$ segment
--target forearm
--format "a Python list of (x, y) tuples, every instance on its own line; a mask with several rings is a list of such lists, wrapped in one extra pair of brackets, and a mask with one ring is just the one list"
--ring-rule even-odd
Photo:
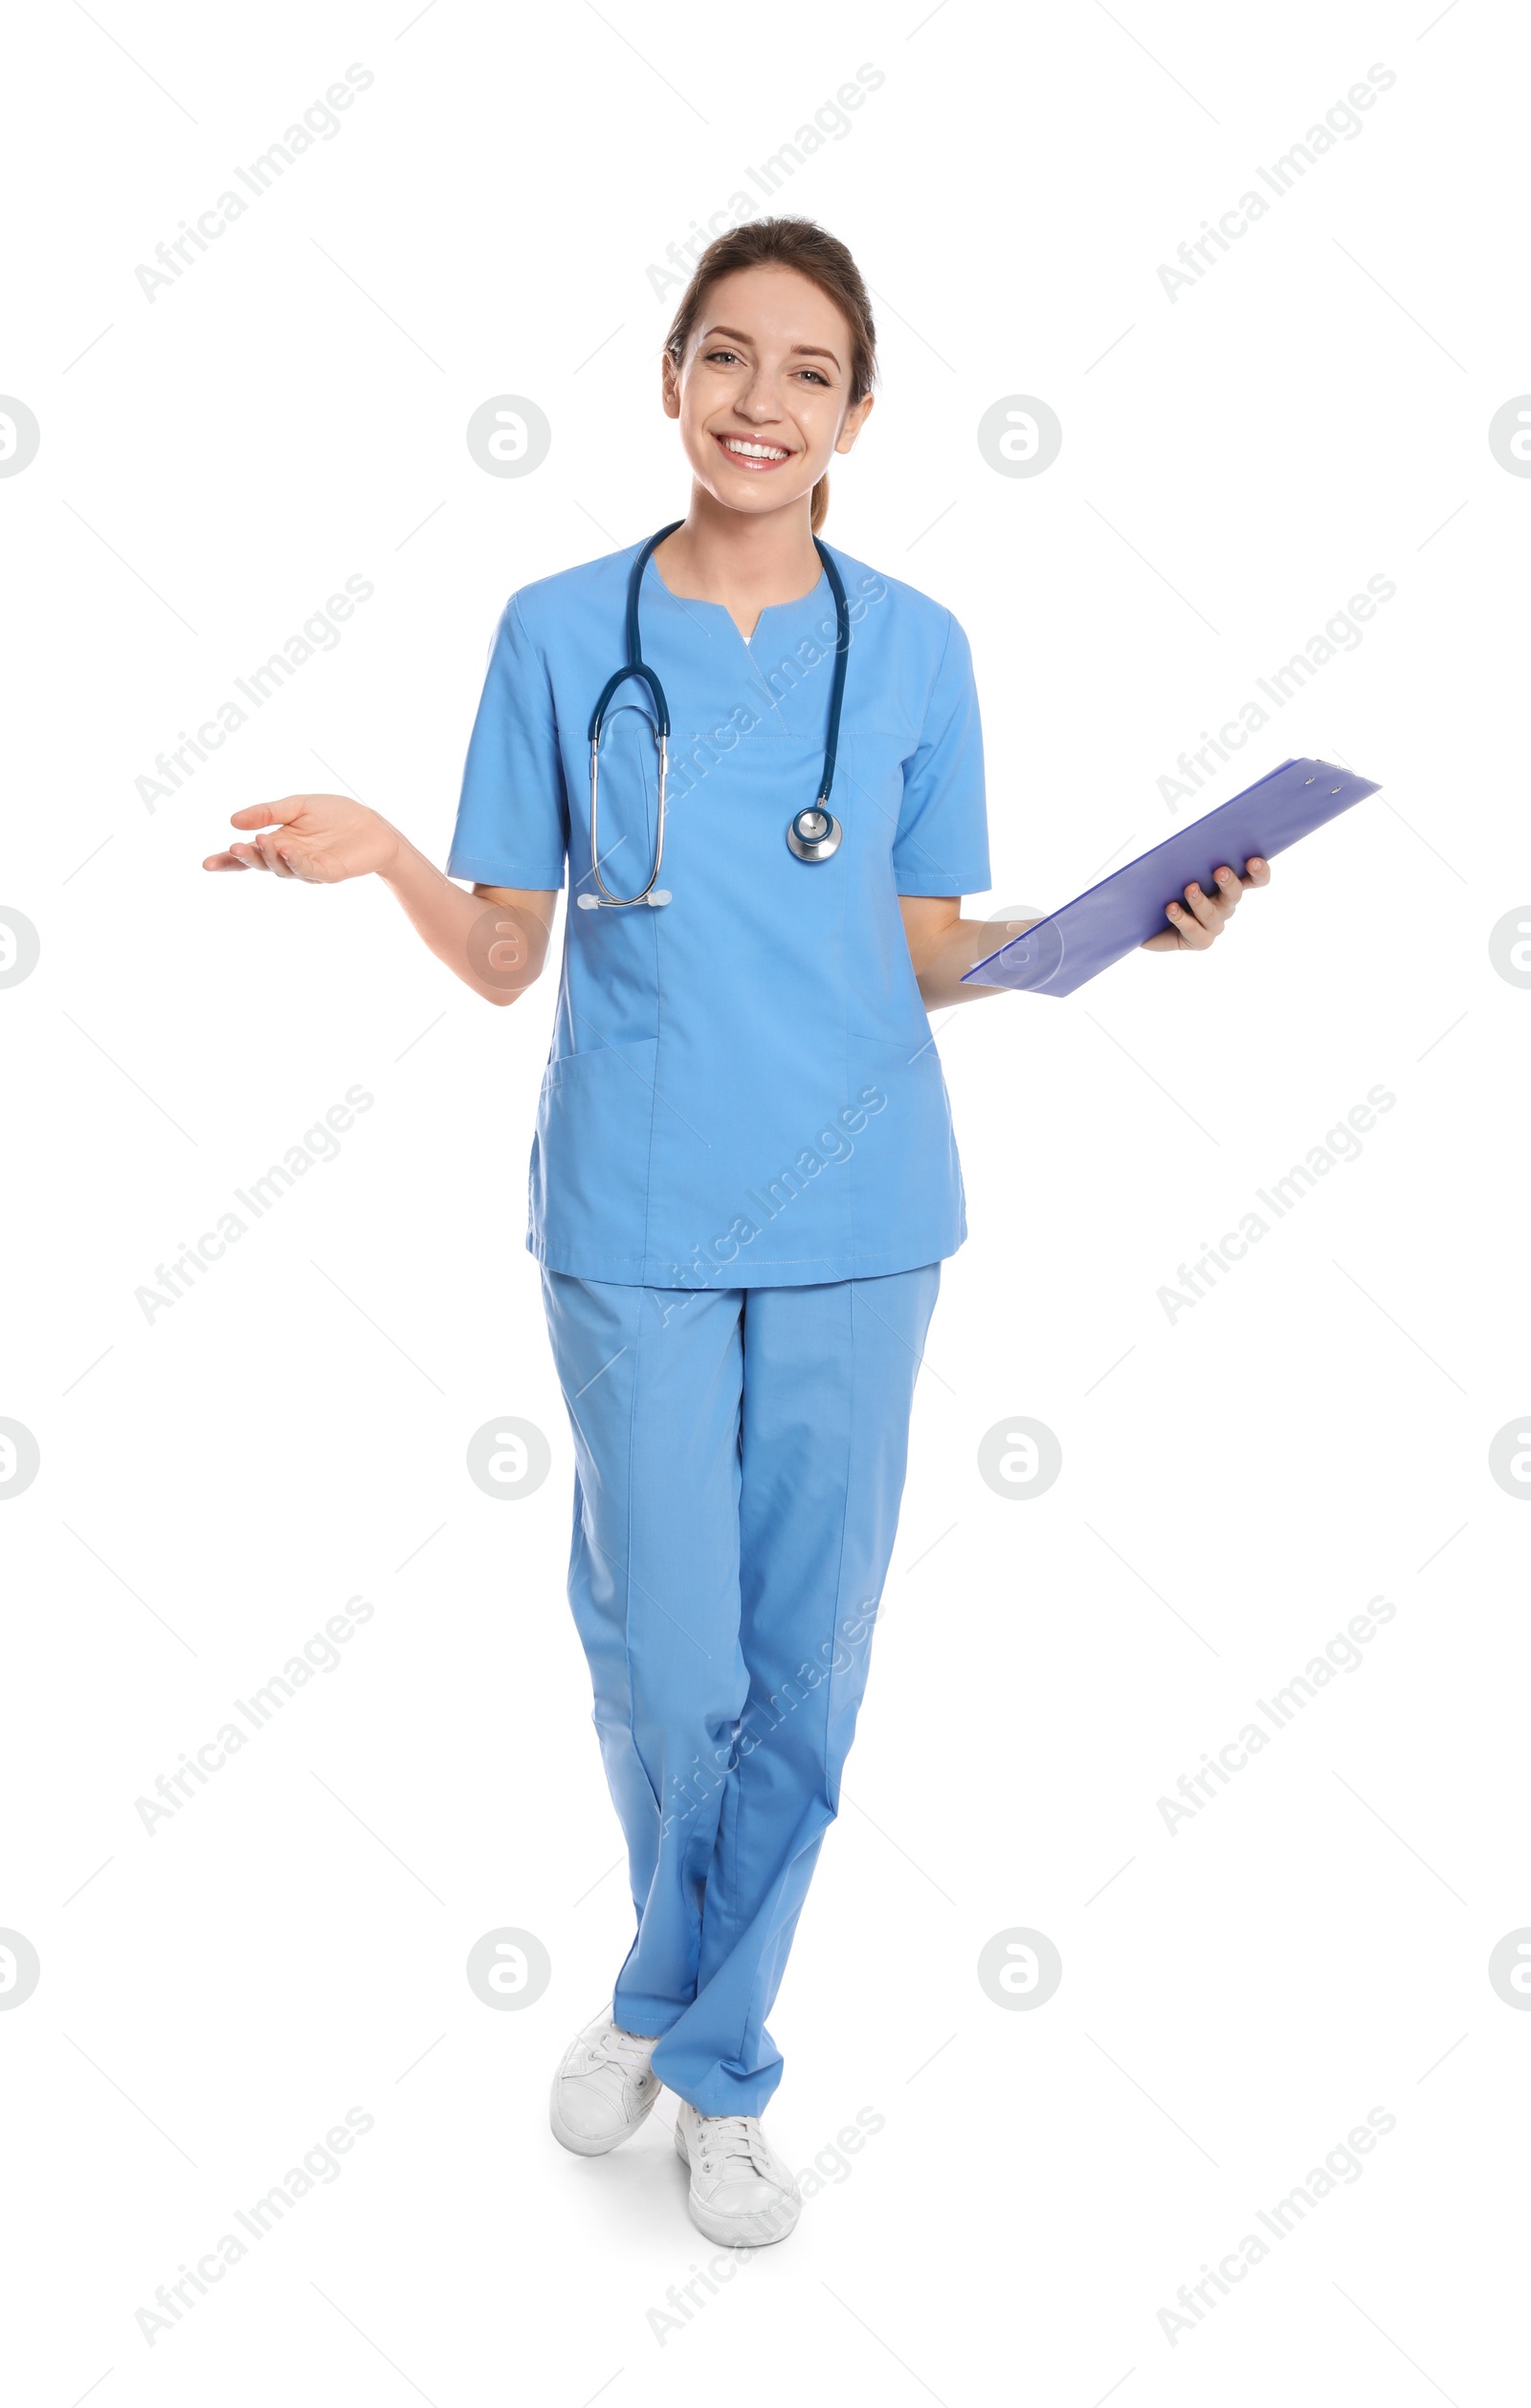
[(1012, 921), (975, 920), (955, 917), (939, 927), (911, 931), (911, 955), (921, 998), (928, 1011), (1009, 991), (1003, 987), (962, 983), (963, 973), (1035, 922), (1025, 918)]
[(512, 1004), (538, 976), (545, 959), (557, 895), (504, 889), (468, 891), (454, 882), (401, 834), (395, 851), (377, 873), (393, 892), (410, 922), (433, 953), (477, 994), (497, 1005)]

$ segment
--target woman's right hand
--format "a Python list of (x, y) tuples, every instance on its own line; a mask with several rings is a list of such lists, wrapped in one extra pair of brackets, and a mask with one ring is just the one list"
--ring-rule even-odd
[(558, 893), (476, 885), (471, 893), (453, 881), (379, 814), (348, 796), (292, 795), (273, 804), (250, 806), (232, 815), (233, 828), (255, 833), (203, 861), (205, 871), (260, 870), (312, 883), (335, 883), (375, 873), (390, 887), (412, 924), (436, 958), (483, 1000), (508, 1005), (537, 979), (544, 962)]
[(211, 872), (260, 870), (315, 883), (332, 883), (389, 869), (397, 861), (403, 843), (398, 831), (373, 810), (351, 798), (331, 794), (292, 795), (273, 804), (249, 806), (231, 816), (233, 828), (261, 831), (246, 842), (233, 841), (228, 851), (209, 856), (201, 866)]

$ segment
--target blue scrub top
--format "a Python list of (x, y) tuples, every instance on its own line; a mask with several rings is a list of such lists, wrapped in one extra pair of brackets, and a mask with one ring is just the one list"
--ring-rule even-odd
[[(950, 1255), (965, 1237), (965, 1198), (944, 1082), (908, 952), (897, 897), (981, 893), (989, 885), (980, 720), (967, 640), (944, 607), (834, 550), (854, 621), (832, 806), (845, 830), (839, 851), (816, 866), (796, 859), (785, 842), (788, 820), (818, 795), (832, 674), (836, 620), (827, 578), (803, 598), (765, 608), (747, 644), (722, 605), (671, 594), (651, 559), (640, 591), (642, 654), (661, 679), (671, 711), (670, 776), (662, 873), (668, 906), (567, 911), (560, 991), (531, 1160), (528, 1248), (553, 1271), (619, 1284), (671, 1287), (798, 1285), (904, 1271)], [(626, 656), (625, 606), (634, 547), (521, 587), (502, 612), (469, 747), (448, 874), (478, 884), (534, 890), (595, 891), (590, 872), (588, 725), (601, 685)], [(605, 885), (630, 895), (650, 877), (657, 800), (657, 756), (648, 690), (635, 678), (619, 688), (602, 744), (599, 831)]]

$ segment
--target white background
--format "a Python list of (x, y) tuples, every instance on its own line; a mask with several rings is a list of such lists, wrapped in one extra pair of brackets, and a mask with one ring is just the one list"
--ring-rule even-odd
[[(9, 289), (1, 385), (36, 413), (39, 454), (1, 489), (8, 714), (4, 893), (43, 948), (3, 1006), (11, 1218), (0, 1410), (37, 1437), (40, 1475), (6, 1507), (5, 1924), (39, 1952), (38, 1988), (1, 2021), (13, 2396), (31, 2401), (656, 2401), (687, 2397), (979, 2402), (1503, 2401), (1521, 2350), (1528, 2021), (1490, 1987), (1489, 1950), (1531, 1919), (1526, 1869), (1524, 1517), (1487, 1468), (1493, 1435), (1527, 1409), (1520, 1110), (1530, 994), (1492, 967), (1488, 932), (1530, 895), (1520, 703), (1531, 487), (1490, 454), (1490, 416), (1531, 384), (1523, 293), (1525, 23), (1509, 5), (1104, 6), (760, 9), (278, 5), (256, 11), (56, 1), (14, 24), (4, 131)], [(883, 388), (854, 461), (834, 475), (830, 538), (955, 608), (973, 642), (987, 723), (995, 891), (970, 908), (1052, 904), (1292, 753), (1349, 762), (1384, 790), (1287, 857), (1209, 959), (1133, 957), (1069, 1002), (1003, 997), (942, 1027), (972, 1232), (944, 1272), (866, 1713), (773, 2023), (788, 2067), (766, 2128), (795, 2166), (828, 2171), (796, 2233), (664, 2329), (649, 2314), (705, 2260), (661, 2112), (619, 2156), (576, 2162), (547, 2133), (545, 2088), (567, 2034), (608, 1997), (630, 1917), (563, 1578), (572, 1457), (523, 1240), (524, 1166), (554, 986), (501, 1014), (454, 985), (375, 884), (326, 892), (199, 869), (246, 802), (344, 784), (443, 859), (490, 635), (513, 586), (640, 537), (686, 502), (655, 363), (669, 309), (648, 274), (868, 61), (885, 81), (783, 191), (849, 241), (877, 297)], [(150, 1837), (134, 1806), (357, 1592), (376, 1607), (342, 1656)], [(352, 574), (376, 590), (324, 652), (152, 812), (135, 784)], [(373, 1109), (190, 1292), (148, 1321), (134, 1292), (357, 1083)], [(1376, 575), (1397, 593), (1195, 802), (1168, 810), (1157, 783)], [(1170, 1320), (1157, 1292), (1378, 1084), (1396, 1105), (1213, 1292)], [(134, 274), (357, 60), (373, 84), (225, 237), (151, 301)], [(134, 2319), (355, 2105), (374, 2128), (268, 2239), (148, 2346)], [(1156, 273), (1379, 61), (1397, 81), (1228, 254), (1171, 301)], [(1379, 1594), (1396, 1615), (1278, 1738), (1171, 1834), (1157, 1805)], [(1377, 2107), (1396, 2127), (1231, 2294), (1170, 2340), (1159, 2315)], [(491, 478), (463, 441), (472, 409), (507, 391), (539, 401), (553, 445), (535, 475)], [(1065, 438), (1044, 475), (996, 475), (974, 439), (983, 410), (1016, 392), (1048, 400)], [(1045, 1496), (998, 1496), (977, 1475), (980, 1438), (1018, 1413), (1057, 1432), (1064, 1470)], [(547, 1432), (552, 1476), (510, 1504), (469, 1483), (468, 1438), (508, 1413)], [(534, 2005), (493, 2013), (464, 1978), (469, 1947), (499, 1926), (536, 1934), (553, 1973)], [(979, 1986), (979, 1950), (1017, 1927), (1053, 1939), (1064, 1978), (1045, 2007), (1009, 2012)], [(832, 2151), (861, 2108), (885, 2120), (854, 2158)]]

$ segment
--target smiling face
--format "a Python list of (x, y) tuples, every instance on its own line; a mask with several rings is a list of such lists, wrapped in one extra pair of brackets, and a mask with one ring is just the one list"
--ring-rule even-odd
[(677, 420), (696, 480), (723, 507), (756, 515), (805, 501), (835, 453), (849, 453), (872, 407), (872, 395), (852, 403), (852, 329), (839, 308), (816, 284), (794, 269), (769, 263), (721, 276), (709, 287), (679, 369), (667, 355), (663, 364), (663, 405)]

